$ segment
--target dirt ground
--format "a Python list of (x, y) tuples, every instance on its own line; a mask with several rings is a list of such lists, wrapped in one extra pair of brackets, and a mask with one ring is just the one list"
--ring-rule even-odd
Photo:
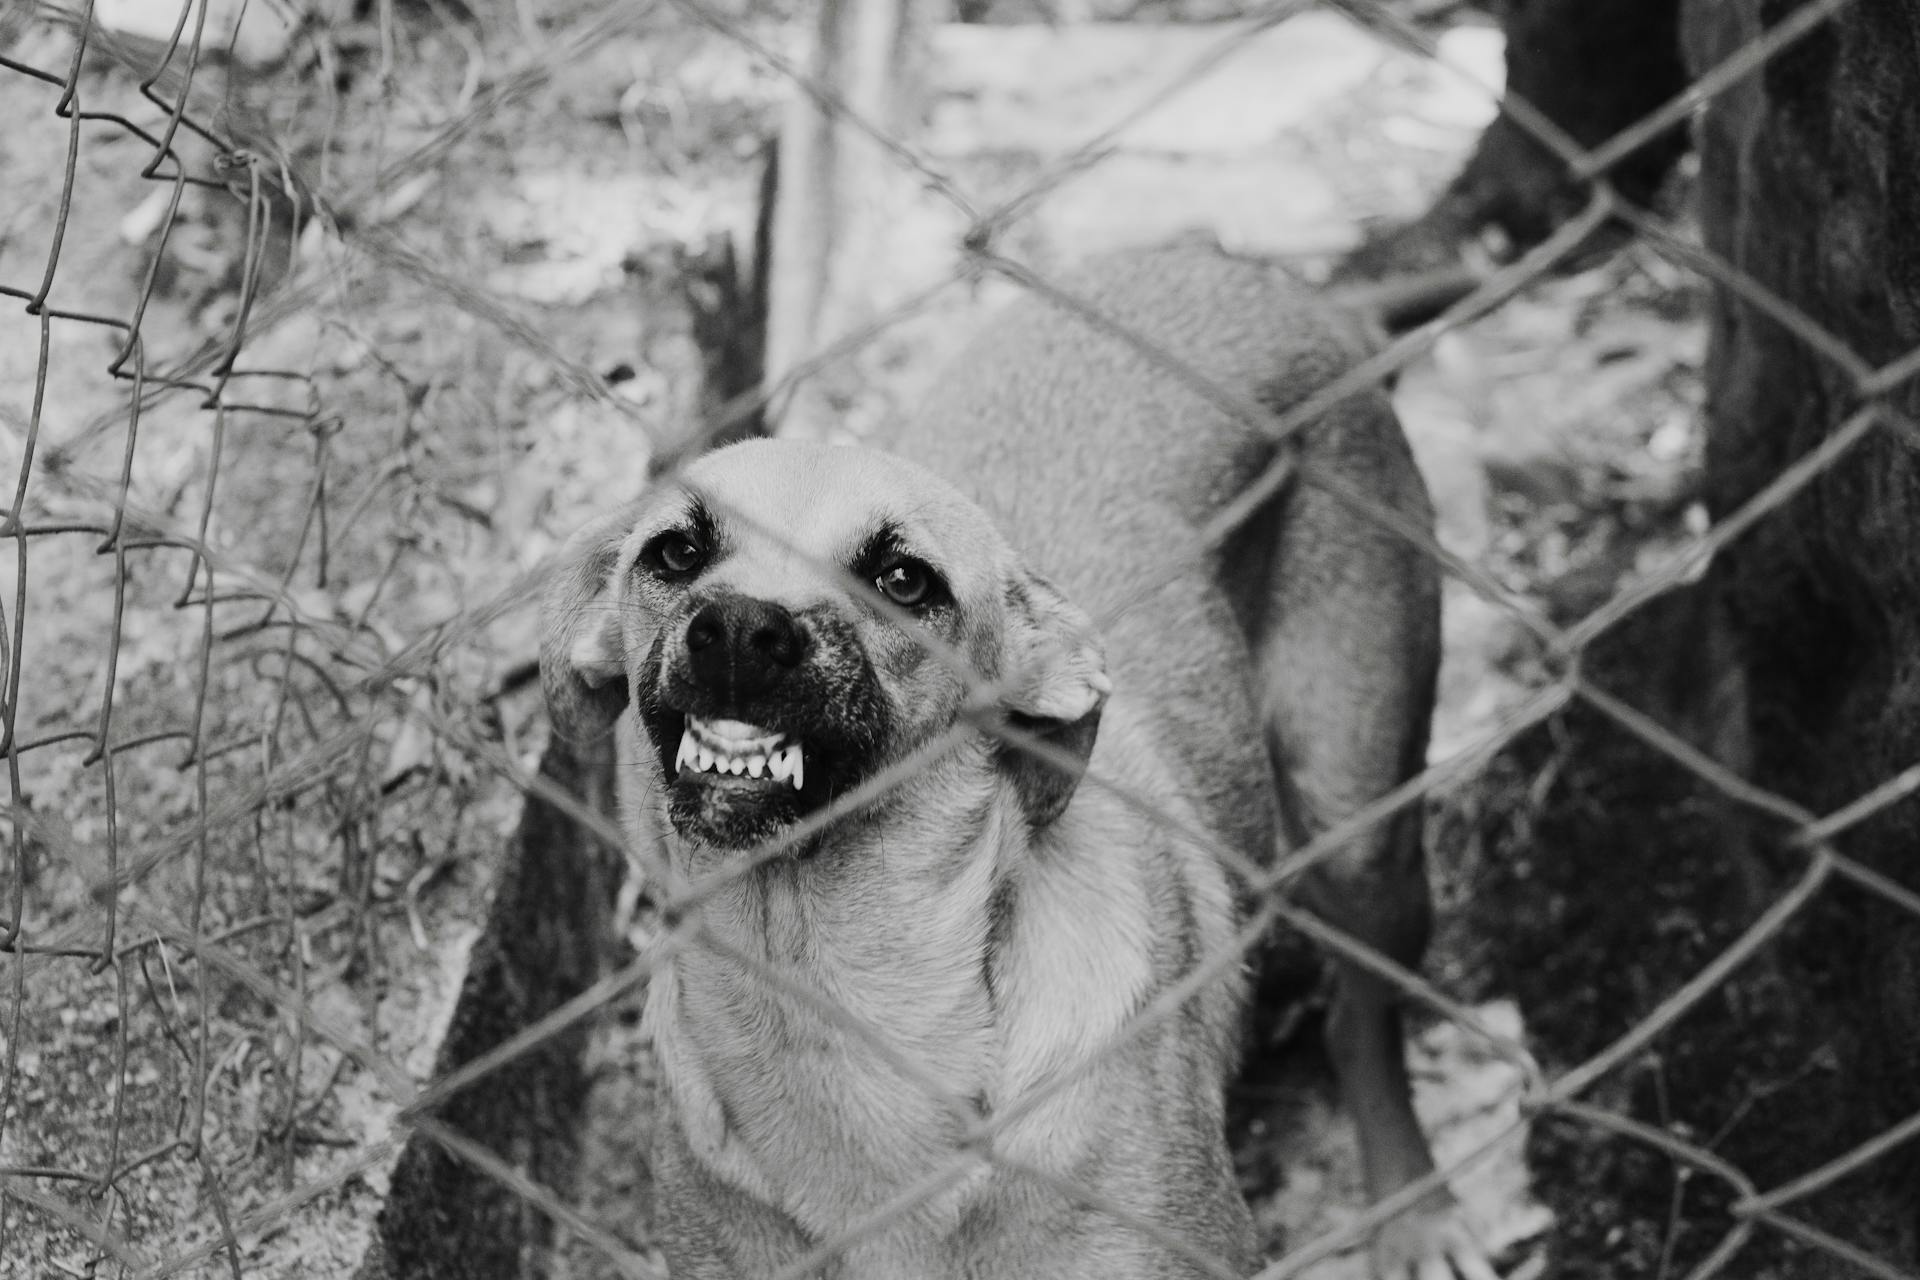
[[(111, 917), (131, 947), (101, 972), (77, 955), (10, 956), (0, 980), (7, 1071), (0, 1165), (120, 1176), (111, 1195), (36, 1179), (157, 1275), (346, 1276), (359, 1256), (396, 1146), (396, 1111), (428, 1075), (517, 803), (511, 773), (533, 768), (543, 728), (526, 676), (537, 620), (526, 579), (584, 514), (639, 489), (654, 449), (689, 430), (698, 360), (674, 286), (678, 257), (721, 229), (744, 235), (781, 77), (726, 38), (665, 7), (550, 67), (595, 11), (529, 3), (463, 20), (432, 5), (344, 14), (270, 72), (210, 66), (198, 91), (263, 165), (294, 169), (330, 215), (293, 230), (277, 208), (262, 239), (260, 295), (301, 301), (253, 315), (224, 415), (190, 392), (155, 398), (130, 433), (114, 329), (76, 319), (50, 323), (46, 376), (37, 376), (41, 327), (10, 295), (0, 307), (0, 445), (22, 471), (28, 524), (88, 529), (19, 539), (0, 576), (21, 663), (15, 857), (0, 888), (22, 895), (26, 940), (56, 950), (95, 947)], [(1435, 493), (1442, 542), (1543, 612), (1572, 613), (1658, 560), (1691, 522), (1702, 327), (1698, 287), (1648, 252), (1633, 250), (1529, 290), (1489, 319), (1452, 334), (1399, 381), (1395, 399)], [(1098, 249), (1194, 231), (1320, 275), (1368, 222), (1414, 215), (1462, 158), (1490, 108), (1484, 94), (1325, 13), (1269, 30), (1141, 125), (1022, 224), (1004, 247), (1048, 271)], [(937, 37), (926, 152), (987, 202), (1127, 110), (1222, 38), (1216, 26), (949, 27)], [(51, 301), (62, 310), (127, 318), (142, 296), (145, 367), (208, 370), (242, 313), (249, 241), (244, 201), (190, 189), (161, 247), (168, 184), (138, 176), (149, 150), (108, 121), (84, 124)], [(1494, 933), (1552, 935), (1560, 907), (1529, 884), (1515, 845), (1549, 765), (1523, 752), (1437, 798), (1430, 825), (1444, 925), (1428, 971), (1515, 1041), (1531, 1041), (1539, 992)], [(1351, 1142), (1314, 1051), (1303, 1047), (1242, 1159), (1272, 1249), (1299, 1246), (1360, 1207)], [(650, 1069), (631, 1000), (597, 1022), (578, 1207), (637, 1257), (648, 1258)], [(59, 219), (71, 136), (53, 86), (0, 67), (0, 108), (22, 125), (0, 138), (0, 287), (37, 290)], [(1478, 749), (1545, 671), (1510, 617), (1452, 583), (1435, 760)], [(848, 434), (878, 432), (1005, 292), (960, 290), (863, 351), (846, 376)], [(1414, 1045), (1421, 1106), (1444, 1157), (1518, 1115), (1521, 1074), (1452, 1026), (1431, 1024)], [(1462, 1182), (1480, 1226), (1521, 1275), (1541, 1272), (1549, 1202), (1566, 1218), (1578, 1143), (1527, 1169), (1518, 1140)], [(0, 1200), (0, 1277), (113, 1274), (71, 1222)], [(953, 219), (930, 203), (887, 246), (900, 292), (949, 268)], [(165, 127), (124, 67), (94, 55), (81, 73), (82, 106)], [(624, 1274), (588, 1242), (562, 1231), (544, 1272), (579, 1279)], [(1471, 19), (1446, 35), (1451, 58), (1498, 78), (1498, 35)], [(5, 53), (22, 66), (64, 70), (72, 35), (30, 26)], [(217, 592), (251, 597), (178, 607), (196, 558), (178, 539), (212, 547)], [(116, 506), (171, 543), (100, 554)], [(195, 917), (243, 966), (204, 973), (192, 960)], [(166, 735), (95, 761), (90, 747), (111, 691), (110, 741)], [(1615, 1275), (1670, 1254), (1636, 1226)], [(1572, 938), (1587, 960), (1563, 975), (1574, 1008), (1604, 940)], [(1581, 1051), (1565, 1026), (1538, 1053), (1550, 1069)], [(790, 28), (764, 15), (748, 25), (776, 45)], [(1358, 1276), (1353, 1252), (1308, 1274)], [(213, 174), (211, 149), (188, 140), (188, 163)]]

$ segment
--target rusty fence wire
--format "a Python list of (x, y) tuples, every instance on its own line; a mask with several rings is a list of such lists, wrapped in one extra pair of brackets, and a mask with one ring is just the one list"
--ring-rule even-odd
[[(405, 289), (476, 328), (631, 432), (651, 429), (624, 385), (408, 238), (411, 184), (620, 36), (672, 19), (714, 30), (863, 132), (965, 223), (957, 270), (787, 374), (794, 385), (845, 359), (953, 291), (996, 277), (1077, 315), (1230, 414), (1272, 418), (1094, 309), (1004, 245), (1024, 216), (1106, 154), (1116, 124), (993, 205), (978, 203), (913, 142), (858, 116), (769, 45), (765, 26), (705, 0), (607, 7), (542, 34), (501, 73), (448, 14), (437, 80), (393, 46), (393, 5), (381, 5), (380, 47), (355, 53), (376, 66), (394, 119), (439, 92), (440, 117), (408, 128), (367, 172), (339, 172), (282, 142), (333, 111), (340, 51), (318, 40), (309, 59), (265, 82), (212, 46), (206, 9), (183, 5), (169, 34), (137, 42), (110, 33), (91, 10), (40, 1), (0, 15), (0, 88), (49, 143), (44, 190), (3, 179), (12, 208), (0, 208), (0, 292), (9, 302), (0, 427), (17, 472), (3, 530), (12, 559), (0, 608), (9, 821), (0, 932), (0, 1275), (347, 1274), (354, 1261), (311, 1252), (277, 1270), (260, 1253), (308, 1205), (353, 1201), (410, 1137), (438, 1145), (634, 1277), (662, 1271), (517, 1158), (438, 1118), (439, 1107), (630, 995), (672, 948), (718, 948), (784, 998), (828, 1015), (958, 1116), (967, 1140), (865, 1225), (876, 1230), (965, 1177), (998, 1132), (1068, 1086), (1099, 1054), (984, 1120), (875, 1028), (704, 929), (699, 908), (718, 880), (650, 899), (658, 947), (439, 1075), (403, 1035), (339, 1006), (328, 991), (341, 978), (406, 985), (382, 937), (429, 932), (429, 886), (457, 872), (463, 842), (495, 841), (515, 794), (539, 794), (616, 848), (626, 844), (613, 821), (542, 778), (500, 705), (527, 682), (527, 629), (497, 631), (538, 593), (540, 562), (448, 585), (446, 564), (472, 551), (419, 533), (427, 508), (487, 527), (486, 497), (461, 487), (472, 463), (440, 428), (468, 409), (459, 386), (427, 385), (356, 328), (356, 289)], [(1284, 413), (1290, 435), (1346, 396), (1377, 387), (1565, 263), (1608, 224), (1767, 316), (1827, 361), (1855, 396), (1852, 410), (1766, 488), (1569, 625), (1550, 621), (1487, 570), (1284, 451), (1270, 473), (1181, 547), (1141, 555), (1139, 597), (1197, 565), (1283, 484), (1319, 484), (1426, 553), (1533, 637), (1547, 674), (1496, 730), (1263, 869), (1218, 848), (1261, 905), (1239, 935), (1152, 1003), (1103, 1053), (1169, 1016), (1280, 920), (1388, 978), (1410, 1002), (1457, 1024), (1526, 1074), (1526, 1112), (1574, 1122), (1598, 1142), (1640, 1144), (1724, 1189), (1730, 1225), (1693, 1274), (1721, 1274), (1755, 1233), (1781, 1233), (1876, 1276), (1907, 1273), (1807, 1221), (1799, 1207), (1920, 1135), (1918, 1115), (1780, 1185), (1764, 1186), (1696, 1138), (1600, 1107), (1589, 1095), (1695, 1010), (1837, 881), (1920, 919), (1920, 894), (1845, 853), (1848, 831), (1920, 791), (1920, 764), (1825, 814), (1763, 789), (1592, 680), (1583, 660), (1594, 645), (1881, 433), (1920, 438), (1893, 398), (1920, 369), (1920, 351), (1875, 364), (1748, 275), (1609, 186), (1610, 169), (1843, 13), (1849, 0), (1809, 0), (1654, 114), (1590, 149), (1511, 95), (1499, 105), (1589, 193), (1578, 217)], [(1676, 978), (1653, 1012), (1598, 1053), (1553, 1075), (1454, 997), (1293, 906), (1285, 889), (1344, 841), (1468, 777), (1526, 732), (1578, 704), (1607, 719), (1736, 805), (1785, 826), (1799, 876), (1703, 969)], [(724, 874), (738, 876), (908, 776), (962, 734), (993, 732), (1046, 759), (1050, 748), (1003, 725), (965, 723)], [(1264, 1266), (1262, 1280), (1290, 1275), (1344, 1249), (1431, 1188), (1422, 1183)], [(1432, 38), (1382, 0), (1343, 0), (1329, 7), (1432, 59)], [(1133, 119), (1212, 71), (1232, 42), (1312, 6), (1302, 1), (1253, 16)], [(87, 202), (131, 198), (100, 183), (137, 174), (147, 193), (105, 239)], [(1177, 1231), (1065, 1186), (1126, 1228), (1193, 1255)], [(358, 1129), (315, 1113), (339, 1089), (381, 1098)], [(714, 435), (787, 389), (773, 385), (744, 396), (707, 425)], [(783, 1274), (808, 1275), (855, 1241), (832, 1238)], [(319, 334), (354, 351), (352, 368), (316, 366)], [(658, 439), (656, 457), (687, 457), (698, 441)], [(1124, 792), (1146, 823), (1182, 825)], [(407, 843), (403, 874), (380, 851)], [(932, 645), (978, 691), (980, 677)]]

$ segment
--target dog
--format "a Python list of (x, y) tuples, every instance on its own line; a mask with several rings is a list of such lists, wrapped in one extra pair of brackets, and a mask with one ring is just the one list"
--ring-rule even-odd
[[(698, 884), (697, 922), (658, 955), (645, 1010), (667, 1097), (653, 1155), (662, 1247), (676, 1280), (766, 1276), (809, 1265), (832, 1277), (1140, 1277), (1249, 1275), (1260, 1257), (1224, 1135), (1224, 1102), (1261, 974), (1235, 948), (1248, 875), (1394, 788), (1423, 766), (1439, 651), (1437, 570), (1429, 556), (1331, 492), (1343, 486), (1424, 530), (1430, 501), (1386, 397), (1351, 395), (1284, 442), (1273, 422), (1365, 353), (1362, 327), (1325, 309), (1279, 269), (1188, 244), (1098, 260), (1065, 287), (1087, 310), (1029, 297), (995, 319), (887, 441), (889, 452), (778, 439), (729, 445), (576, 535), (548, 597), (542, 676), (557, 732), (579, 738), (633, 725), (636, 837), (660, 842), (675, 894)], [(1359, 1131), (1369, 1193), (1383, 1198), (1435, 1168), (1411, 1109), (1398, 1010), (1390, 987), (1360, 965), (1336, 961), (1330, 1054)], [(1306, 905), (1401, 964), (1418, 963), (1430, 917), (1417, 805), (1345, 844), (1307, 876)], [(1381, 1277), (1494, 1276), (1444, 1187), (1383, 1226), (1372, 1242)], [(1185, 571), (1151, 577), (1286, 449), (1294, 449), (1295, 477)], [(1156, 352), (1263, 411), (1231, 413)], [(1129, 1035), (1133, 1022), (1184, 981), (1192, 995)]]

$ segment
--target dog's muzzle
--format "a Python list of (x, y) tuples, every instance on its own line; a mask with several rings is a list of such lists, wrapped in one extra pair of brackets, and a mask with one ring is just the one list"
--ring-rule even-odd
[[(729, 594), (702, 606), (688, 622), (684, 634), (687, 680), (699, 694), (702, 706), (745, 714), (769, 700), (789, 674), (803, 663), (811, 646), (807, 631), (785, 606), (750, 597)], [(804, 789), (805, 763), (802, 744), (785, 733), (740, 718), (689, 714), (675, 755), (674, 770), (787, 784), (797, 791)]]
[(872, 746), (885, 739), (886, 718), (866, 657), (850, 626), (828, 609), (809, 609), (800, 615), (775, 602), (729, 592), (700, 604), (679, 632), (661, 637), (652, 697), (642, 697), (641, 718), (657, 750), (666, 779), (669, 816), (681, 833), (715, 846), (740, 848), (762, 841), (846, 789), (870, 766)]

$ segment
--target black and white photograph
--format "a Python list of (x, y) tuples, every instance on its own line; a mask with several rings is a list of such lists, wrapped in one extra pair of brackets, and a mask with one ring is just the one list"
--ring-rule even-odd
[(1893, 0), (0, 0), (0, 1280), (1920, 1280), (1920, 8)]

